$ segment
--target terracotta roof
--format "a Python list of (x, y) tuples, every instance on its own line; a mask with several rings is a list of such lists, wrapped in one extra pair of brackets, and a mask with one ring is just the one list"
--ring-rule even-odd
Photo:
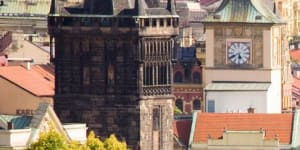
[(173, 123), (173, 128), (175, 136), (180, 140), (183, 144), (188, 145), (189, 138), (190, 132), (192, 121), (193, 120), (175, 120)]
[(289, 52), (292, 59), (293, 60), (298, 61), (296, 62), (300, 62), (300, 49), (298, 50), (290, 50)]
[(30, 67), (32, 68), (29, 70), (22, 66), (14, 66), (0, 67), (0, 77), (1, 77), (11, 82), (20, 87), (33, 94), (37, 96), (53, 96), (54, 94), (54, 73), (53, 66), (45, 65), (35, 65)]
[(274, 139), (275, 135), (278, 135), (281, 144), (287, 144), (291, 143), (292, 127), (293, 114), (258, 114), (238, 113), (234, 114), (230, 113), (198, 113), (195, 128), (194, 130), (193, 143), (197, 143), (202, 142), (207, 143), (209, 134), (213, 139), (217, 139), (222, 136), (224, 129), (230, 130), (241, 131), (257, 131), (261, 129), (261, 128), (265, 129), (265, 134), (266, 132), (265, 139), (267, 140)]

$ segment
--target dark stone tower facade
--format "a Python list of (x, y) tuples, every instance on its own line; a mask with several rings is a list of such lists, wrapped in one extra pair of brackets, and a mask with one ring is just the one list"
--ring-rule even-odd
[[(54, 108), (62, 122), (86, 122), (90, 130), (94, 130), (98, 135), (104, 138), (113, 133), (125, 140), (131, 148), (146, 150), (173, 150), (173, 145), (172, 123), (173, 117), (172, 71), (172, 62), (174, 55), (175, 40), (178, 33), (178, 17), (175, 12), (174, 0), (169, 0), (167, 8), (149, 8), (144, 0), (86, 0), (80, 8), (62, 8), (53, 0), (48, 22), (49, 32), (51, 36), (51, 45), (55, 45), (55, 68), (56, 80)], [(54, 54), (52, 47), (50, 54)]]

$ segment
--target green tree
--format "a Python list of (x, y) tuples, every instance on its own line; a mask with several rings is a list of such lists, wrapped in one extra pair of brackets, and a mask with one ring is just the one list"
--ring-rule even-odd
[(183, 113), (176, 105), (174, 109), (174, 114), (177, 115), (181, 115)]
[(67, 144), (65, 138), (63, 136), (53, 129), (51, 129), (47, 132), (42, 132), (40, 133), (38, 141), (31, 144), (27, 150), (67, 150)]
[(47, 132), (41, 132), (38, 141), (35, 142), (30, 145), (27, 149), (28, 150), (126, 150), (128, 149), (126, 143), (127, 142), (120, 142), (113, 133), (110, 137), (106, 139), (104, 143), (98, 138), (96, 137), (94, 132), (92, 130), (89, 134), (85, 143), (86, 144), (82, 144), (77, 141), (73, 141), (69, 142), (64, 138), (62, 134), (59, 133), (53, 129), (51, 129)]
[(104, 146), (106, 150), (127, 150), (128, 148), (127, 149), (127, 144), (124, 142), (119, 141), (114, 134), (111, 134), (109, 138), (107, 138), (104, 142)]
[(96, 138), (94, 131), (91, 131), (89, 134), (85, 145), (90, 149), (88, 150), (105, 150), (104, 145), (102, 141), (100, 139)]

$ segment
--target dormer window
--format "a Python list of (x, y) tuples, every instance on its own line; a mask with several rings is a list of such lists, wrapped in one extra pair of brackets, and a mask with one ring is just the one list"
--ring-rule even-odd
[(262, 18), (262, 16), (255, 16), (255, 20), (261, 20)]
[(219, 15), (214, 15), (213, 18), (216, 19), (220, 19), (222, 17)]

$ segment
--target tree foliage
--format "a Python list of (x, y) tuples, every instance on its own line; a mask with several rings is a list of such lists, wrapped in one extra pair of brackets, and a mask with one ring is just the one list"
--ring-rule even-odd
[(91, 150), (105, 150), (103, 142), (99, 139), (95, 137), (95, 134), (92, 130), (89, 134), (85, 145)]
[(51, 129), (47, 132), (42, 132), (40, 133), (38, 141), (31, 144), (29, 148), (26, 150), (67, 150), (67, 144), (65, 138), (63, 136), (53, 129)]
[(31, 144), (27, 149), (28, 150), (128, 150), (126, 142), (122, 142), (118, 140), (114, 134), (110, 135), (103, 143), (99, 138), (96, 137), (94, 132), (92, 130), (89, 134), (85, 143), (83, 144), (79, 143), (78, 141), (74, 141), (68, 142), (61, 134), (56, 131), (52, 129), (51, 129), (47, 132), (45, 132), (41, 133), (39, 138), (37, 142)]
[(183, 113), (176, 105), (174, 108), (174, 113), (175, 115), (179, 115), (183, 114)]
[(127, 146), (125, 142), (120, 142), (113, 133), (111, 136), (104, 141), (104, 146), (106, 150), (127, 150)]

